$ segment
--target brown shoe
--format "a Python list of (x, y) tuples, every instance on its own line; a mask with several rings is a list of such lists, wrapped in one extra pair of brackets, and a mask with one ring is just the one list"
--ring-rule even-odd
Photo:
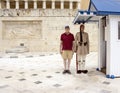
[(67, 70), (65, 70), (64, 69), (63, 74), (66, 74), (67, 72)]
[(66, 73), (71, 74), (70, 70), (66, 70)]
[(83, 73), (86, 74), (88, 73), (88, 70), (82, 70)]

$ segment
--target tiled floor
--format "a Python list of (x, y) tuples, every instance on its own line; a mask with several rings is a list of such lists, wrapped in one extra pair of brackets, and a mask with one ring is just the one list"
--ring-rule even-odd
[(35, 54), (30, 53), (24, 54), (14, 54), (0, 55), (0, 93), (120, 93), (119, 84), (120, 84), (120, 80), (119, 78), (113, 79), (107, 79), (103, 73), (99, 72), (96, 71), (97, 63), (97, 53), (93, 52), (87, 56), (87, 61), (86, 65), (89, 71), (89, 72), (87, 75), (83, 74), (79, 74), (79, 75), (75, 73), (75, 55), (72, 61), (71, 68), (72, 75), (67, 74), (63, 75), (62, 73), (63, 69), (63, 62), (60, 55), (55, 53), (45, 54)]

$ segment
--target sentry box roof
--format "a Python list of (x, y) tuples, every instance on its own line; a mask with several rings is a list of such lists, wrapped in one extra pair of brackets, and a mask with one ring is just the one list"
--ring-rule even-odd
[(76, 16), (73, 22), (75, 24), (85, 23), (89, 21), (95, 22), (98, 21), (98, 17), (100, 16), (115, 15), (120, 15), (120, 0), (90, 0), (89, 6), (88, 10), (84, 11), (80, 10), (78, 11)]

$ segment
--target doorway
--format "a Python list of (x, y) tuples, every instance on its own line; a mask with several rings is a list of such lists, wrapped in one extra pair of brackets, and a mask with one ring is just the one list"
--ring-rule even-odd
[(107, 55), (107, 34), (106, 29), (107, 31), (106, 27), (107, 28), (106, 20), (106, 16), (101, 18), (100, 17), (99, 24), (99, 29), (98, 36), (99, 34), (98, 39), (98, 70), (99, 70), (104, 73), (106, 74), (106, 69)]

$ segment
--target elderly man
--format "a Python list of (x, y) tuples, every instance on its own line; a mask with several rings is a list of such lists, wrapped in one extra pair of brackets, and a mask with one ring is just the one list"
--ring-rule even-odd
[(70, 65), (72, 57), (74, 52), (73, 49), (74, 36), (71, 32), (70, 34), (70, 27), (69, 26), (65, 26), (65, 31), (61, 36), (60, 50), (60, 52), (64, 61), (64, 69), (63, 74), (64, 74), (66, 73), (71, 74), (70, 69)]

